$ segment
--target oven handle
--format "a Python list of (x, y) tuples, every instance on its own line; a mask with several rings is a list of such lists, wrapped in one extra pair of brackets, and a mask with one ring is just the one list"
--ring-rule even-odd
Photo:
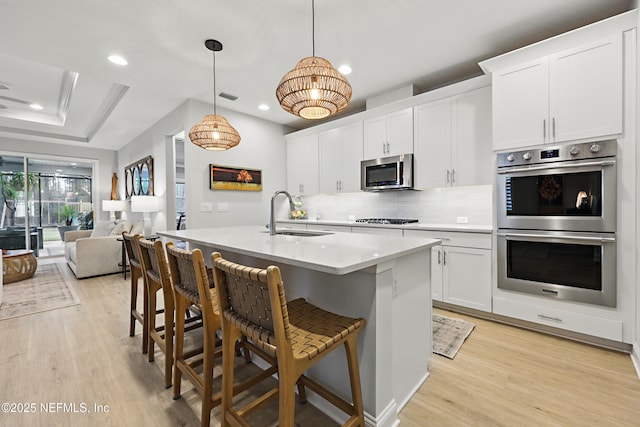
[(594, 166), (611, 166), (615, 165), (615, 160), (604, 160), (606, 161), (592, 162), (588, 162), (576, 164), (563, 164), (561, 163), (552, 165), (548, 164), (539, 166), (525, 167), (518, 167), (501, 170), (496, 171), (498, 174), (502, 174), (519, 172), (523, 172), (563, 168), (587, 167)]
[(616, 239), (612, 237), (598, 237), (578, 236), (556, 235), (548, 235), (544, 236), (536, 234), (507, 233), (497, 233), (497, 236), (509, 238), (510, 237), (517, 237), (530, 239), (543, 240), (543, 239), (548, 240), (549, 238), (570, 240), (581, 241), (588, 241), (604, 243), (615, 243)]

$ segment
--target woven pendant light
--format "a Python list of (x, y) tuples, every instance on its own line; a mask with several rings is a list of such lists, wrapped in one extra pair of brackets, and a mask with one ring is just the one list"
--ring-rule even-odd
[(215, 51), (222, 51), (222, 44), (216, 40), (209, 39), (205, 41), (205, 46), (213, 52), (213, 73), (214, 91), (213, 95), (214, 111), (214, 115), (207, 115), (198, 123), (192, 127), (189, 133), (189, 137), (192, 143), (207, 150), (226, 150), (236, 146), (240, 143), (241, 138), (236, 129), (231, 126), (226, 118), (217, 114), (215, 76)]
[(352, 95), (352, 90), (348, 80), (325, 59), (321, 57), (315, 56), (315, 14), (314, 0), (312, 0), (312, 36), (313, 52), (312, 56), (301, 59), (294, 68), (285, 74), (281, 80), (276, 90), (276, 96), (282, 108), (286, 111), (306, 119), (321, 119), (334, 114), (344, 109), (348, 104)]

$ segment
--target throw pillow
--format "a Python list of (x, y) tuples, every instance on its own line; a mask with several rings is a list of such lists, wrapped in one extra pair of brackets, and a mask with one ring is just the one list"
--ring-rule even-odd
[(99, 221), (94, 223), (94, 227), (91, 234), (91, 237), (98, 237), (105, 236), (109, 235), (110, 231), (112, 231), (116, 224), (112, 221)]
[(129, 233), (131, 229), (131, 224), (127, 221), (121, 221), (117, 222), (111, 235), (120, 235), (124, 232), (125, 232)]

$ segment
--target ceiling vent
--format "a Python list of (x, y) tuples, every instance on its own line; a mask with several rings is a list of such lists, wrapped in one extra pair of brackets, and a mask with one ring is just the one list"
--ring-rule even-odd
[(227, 93), (221, 92), (219, 95), (219, 97), (227, 99), (231, 101), (235, 101), (239, 98), (238, 97)]

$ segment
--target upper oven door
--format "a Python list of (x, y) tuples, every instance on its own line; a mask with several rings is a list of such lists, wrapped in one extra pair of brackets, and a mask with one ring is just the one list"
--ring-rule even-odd
[(498, 228), (542, 230), (610, 232), (616, 232), (616, 167), (615, 158), (580, 161), (570, 161), (522, 167), (502, 168), (498, 170), (497, 184), (498, 212), (497, 216)]

